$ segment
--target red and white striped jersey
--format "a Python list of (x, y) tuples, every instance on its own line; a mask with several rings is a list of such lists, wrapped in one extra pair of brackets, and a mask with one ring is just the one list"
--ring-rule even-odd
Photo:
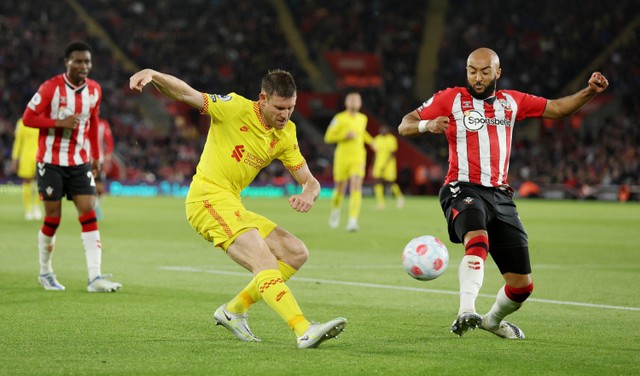
[[(37, 161), (62, 166), (75, 166), (89, 162), (89, 153), (94, 160), (99, 158), (99, 149), (97, 128), (99, 111), (102, 95), (101, 86), (95, 81), (87, 78), (81, 86), (74, 86), (63, 73), (44, 82), (28, 104), (23, 115), (23, 120), (26, 126), (40, 128)], [(55, 120), (65, 118), (74, 114), (81, 114), (80, 124), (74, 130), (55, 127)]]
[(112, 154), (114, 147), (114, 142), (112, 133), (111, 128), (109, 122), (105, 119), (100, 118), (98, 124), (98, 137), (100, 148), (99, 162), (103, 163), (105, 159), (105, 155), (109, 155)]
[(458, 181), (478, 184), (489, 187), (495, 187), (508, 184), (507, 180), (513, 128), (517, 120), (542, 116), (548, 99), (512, 90), (498, 90), (494, 97), (483, 100), (473, 98), (467, 89), (462, 87), (455, 87), (443, 90), (435, 94), (416, 110), (422, 120), (430, 120), (440, 116), (449, 116), (449, 126), (445, 133), (449, 146), (449, 170), (444, 184)]

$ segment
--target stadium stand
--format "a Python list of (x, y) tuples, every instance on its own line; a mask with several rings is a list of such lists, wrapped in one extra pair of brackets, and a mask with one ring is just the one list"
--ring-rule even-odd
[[(61, 52), (70, 40), (85, 39), (94, 47), (94, 67), (92, 75), (104, 88), (103, 113), (112, 125), (116, 141), (116, 154), (127, 163), (120, 180), (188, 182), (196, 164), (207, 122), (193, 110), (169, 102), (163, 110), (169, 126), (160, 128), (143, 102), (126, 88), (131, 70), (120, 54), (136, 67), (151, 67), (178, 75), (197, 88), (224, 93), (234, 90), (248, 97), (257, 96), (259, 79), (267, 68), (282, 68), (294, 72), (301, 93), (318, 91), (275, 19), (279, 16), (272, 3), (216, 0), (185, 0), (179, 3), (148, 0), (73, 0), (46, 2), (35, 8), (21, 1), (7, 0), (0, 3), (0, 163), (0, 180), (10, 178), (9, 163), (14, 125), (40, 81), (63, 70)], [(499, 85), (556, 98), (569, 92), (574, 81), (583, 85), (590, 68), (603, 70), (611, 82), (609, 94), (594, 114), (583, 113), (563, 123), (528, 122), (515, 133), (510, 182), (516, 187), (527, 180), (567, 197), (598, 197), (598, 192), (616, 195), (620, 186), (631, 186), (631, 199), (640, 196), (639, 106), (633, 96), (640, 86), (638, 52), (638, 17), (633, 0), (608, 3), (567, 1), (548, 3), (486, 1), (482, 8), (501, 10), (479, 13), (471, 0), (448, 0), (447, 5), (438, 53), (435, 88), (464, 84), (463, 62), (469, 51), (481, 45), (491, 45), (502, 57), (503, 74)], [(329, 52), (366, 53), (378, 58), (380, 81), (361, 88), (366, 112), (378, 122), (396, 125), (404, 114), (426, 100), (415, 94), (421, 83), (416, 80), (418, 53), (423, 42), (424, 2), (338, 1), (285, 0), (291, 15), (312, 59), (333, 91), (316, 94), (331, 97), (332, 106), (315, 109), (309, 117), (295, 119), (298, 124), (311, 123), (321, 134), (344, 91), (325, 57)], [(420, 137), (415, 144), (437, 164), (403, 169), (400, 179), (416, 193), (433, 194), (438, 187), (447, 153), (445, 141), (436, 137)], [(299, 140), (313, 171), (322, 179), (330, 179), (331, 149), (305, 132)], [(260, 180), (284, 179), (282, 167), (275, 164)], [(106, 33), (97, 35), (92, 22)], [(298, 107), (314, 109), (308, 102)], [(84, 11), (85, 17), (79, 17), (78, 7)]]

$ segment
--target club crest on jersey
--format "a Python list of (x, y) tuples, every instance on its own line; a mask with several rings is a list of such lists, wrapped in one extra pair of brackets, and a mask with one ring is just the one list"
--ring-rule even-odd
[(501, 104), (505, 111), (510, 111), (511, 109), (509, 102), (505, 99), (498, 99), (499, 103)]
[(469, 205), (473, 203), (474, 199), (470, 197), (466, 197), (463, 201), (463, 202), (465, 205)]
[(275, 148), (279, 140), (276, 140), (274, 139), (270, 141), (270, 145), (268, 150), (268, 154), (272, 155), (275, 151)]
[(47, 195), (48, 196), (52, 196), (52, 195), (54, 191), (54, 189), (50, 186), (48, 186), (45, 190), (45, 191)]
[(236, 145), (233, 150), (231, 156), (232, 157), (238, 162), (240, 162), (243, 156), (243, 154), (245, 151), (244, 145)]

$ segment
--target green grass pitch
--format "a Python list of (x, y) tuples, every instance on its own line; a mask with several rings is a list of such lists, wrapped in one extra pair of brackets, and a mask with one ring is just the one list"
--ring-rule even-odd
[[(116, 294), (90, 294), (86, 292), (86, 269), (75, 207), (65, 201), (54, 257), (54, 269), (67, 291), (46, 293), (37, 283), (38, 264), (36, 235), (41, 223), (24, 221), (19, 194), (1, 193), (0, 202), (0, 375), (465, 375), (640, 375), (640, 240), (640, 205), (619, 203), (517, 200), (518, 208), (529, 235), (535, 291), (521, 310), (508, 317), (528, 335), (523, 341), (506, 341), (478, 329), (458, 338), (448, 331), (457, 311), (457, 266), (463, 253), (461, 246), (449, 243), (444, 220), (435, 197), (410, 197), (401, 211), (389, 204), (387, 210), (377, 211), (371, 198), (364, 198), (359, 233), (345, 232), (346, 201), (341, 229), (328, 229), (329, 200), (320, 200), (309, 214), (299, 214), (290, 209), (285, 199), (245, 199), (245, 206), (270, 218), (306, 242), (312, 256), (289, 284), (307, 318), (322, 322), (341, 315), (350, 320), (345, 333), (313, 350), (297, 350), (294, 333), (261, 301), (251, 309), (249, 319), (253, 332), (264, 340), (260, 343), (242, 343), (223, 328), (213, 326), (212, 312), (246, 285), (251, 276), (195, 233), (185, 219), (182, 198), (105, 198), (103, 207), (104, 219), (100, 224), (103, 246), (103, 270), (125, 286)], [(428, 233), (444, 239), (451, 255), (448, 270), (438, 279), (426, 283), (411, 279), (401, 267), (401, 252), (408, 239)], [(490, 258), (477, 307), (481, 314), (489, 309), (502, 280)]]

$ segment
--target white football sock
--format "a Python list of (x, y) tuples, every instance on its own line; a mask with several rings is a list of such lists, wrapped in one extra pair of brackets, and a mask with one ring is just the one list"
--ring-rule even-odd
[(52, 237), (46, 236), (41, 230), (38, 234), (39, 264), (40, 262), (40, 274), (53, 273), (52, 266), (52, 256), (54, 248), (55, 240), (55, 235)]
[(97, 277), (101, 275), (101, 250), (100, 233), (96, 230), (97, 231), (82, 232), (81, 237), (82, 241), (85, 251), (88, 273), (89, 280), (92, 280)]
[(493, 327), (497, 327), (504, 318), (508, 315), (518, 310), (523, 304), (514, 301), (508, 298), (505, 291), (505, 285), (503, 285), (498, 292), (496, 297), (496, 301), (488, 313), (484, 316), (484, 320), (488, 326)]
[(483, 283), (484, 273), (484, 260), (478, 256), (472, 255), (465, 255), (460, 264), (458, 272), (459, 276), (460, 292), (460, 305), (458, 315), (465, 313), (476, 312), (475, 303), (481, 287)]

